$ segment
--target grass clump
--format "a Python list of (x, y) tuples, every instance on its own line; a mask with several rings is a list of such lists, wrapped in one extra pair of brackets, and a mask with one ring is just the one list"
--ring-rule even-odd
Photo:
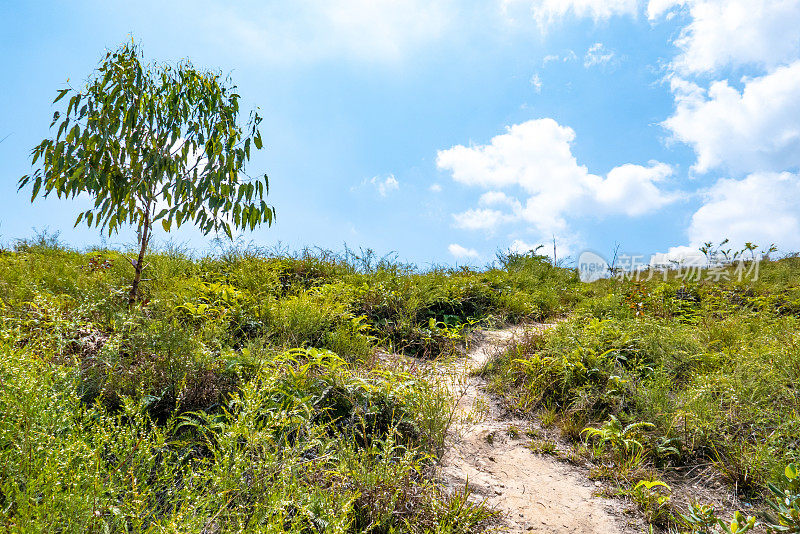
[[(767, 485), (782, 478), (785, 465), (798, 459), (798, 347), (800, 316), (795, 305), (800, 268), (797, 258), (762, 262), (759, 279), (739, 280), (731, 273), (717, 280), (689, 280), (673, 271), (637, 280), (603, 280), (583, 286), (570, 316), (549, 331), (529, 335), (483, 368), (492, 390), (505, 398), (510, 406), (523, 413), (536, 414), (558, 425), (565, 437), (590, 446), (600, 466), (596, 471), (616, 479), (632, 496), (639, 480), (653, 480), (652, 475), (688, 471), (692, 466), (711, 465), (738, 496), (761, 507), (770, 497)], [(639, 487), (640, 501), (652, 503), (657, 497)], [(663, 526), (665, 514), (648, 505)]]
[(88, 404), (78, 395), (79, 368), (44, 360), (28, 351), (4, 344), (0, 372), (4, 386), (0, 393), (1, 520), (6, 530), (131, 531), (273, 531), (278, 530), (387, 531), (402, 527), (412, 531), (447, 525), (465, 532), (485, 521), (490, 514), (459, 496), (442, 495), (425, 474), (431, 463), (430, 437), (422, 430), (427, 423), (413, 409), (429, 391), (420, 379), (404, 374), (359, 371), (332, 353), (298, 349), (262, 360), (252, 378), (228, 395), (223, 407), (213, 411), (174, 412), (163, 422), (153, 420), (146, 398), (121, 397), (121, 404), (113, 409), (99, 402)]
[[(494, 515), (471, 498), (468, 489), (448, 494), (436, 486), (431, 476), (455, 409), (453, 397), (434, 375), (379, 354), (394, 351), (431, 360), (460, 353), (470, 330), (480, 325), (540, 318), (562, 312), (576, 284), (574, 274), (551, 268), (536, 257), (509, 257), (503, 265), (482, 271), (433, 269), (424, 271), (365, 253), (287, 252), (232, 248), (201, 258), (175, 247), (150, 252), (137, 305), (129, 308), (126, 297), (132, 269), (125, 252), (104, 249), (76, 252), (44, 234), (0, 254), (0, 502), (0, 525), (7, 531), (142, 532), (314, 531), (337, 532), (474, 532)], [(531, 282), (534, 273), (547, 287)]]

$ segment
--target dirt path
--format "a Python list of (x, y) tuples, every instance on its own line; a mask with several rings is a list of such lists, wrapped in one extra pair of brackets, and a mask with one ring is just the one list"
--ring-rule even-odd
[(592, 495), (594, 486), (581, 471), (547, 456), (535, 454), (527, 448), (528, 439), (522, 432), (516, 437), (510, 437), (509, 429), (529, 427), (527, 422), (504, 418), (501, 407), (484, 392), (482, 379), (469, 376), (469, 372), (483, 365), (491, 353), (522, 331), (519, 327), (503, 330), (485, 332), (469, 351), (466, 359), (442, 368), (451, 389), (459, 398), (457, 420), (462, 422), (453, 425), (442, 463), (442, 478), (449, 489), (463, 489), (467, 483), (475, 495), (500, 512), (503, 531), (530, 533), (621, 534), (628, 532), (616, 518), (620, 516), (620, 506), (617, 502)]

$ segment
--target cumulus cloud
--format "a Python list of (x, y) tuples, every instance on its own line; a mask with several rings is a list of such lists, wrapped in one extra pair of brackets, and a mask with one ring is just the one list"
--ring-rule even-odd
[[(648, 16), (652, 21), (676, 12), (686, 15), (688, 22), (674, 42), (680, 51), (671, 64), (670, 81), (675, 100), (675, 113), (662, 123), (675, 139), (691, 146), (698, 157), (692, 170), (702, 173), (717, 169), (740, 175), (755, 172), (792, 170), (800, 164), (800, 3), (795, 0), (649, 0)], [(724, 68), (735, 68), (743, 66), (760, 68), (762, 74), (734, 82), (724, 79), (705, 85), (704, 76), (717, 74)]]
[(470, 209), (460, 213), (453, 214), (454, 224), (457, 228), (469, 230), (483, 230), (492, 231), (498, 227), (501, 223), (513, 221), (514, 217), (498, 210), (490, 209)]
[[(703, 193), (703, 204), (693, 215), (687, 231), (690, 243), (670, 250), (663, 258), (689, 260), (698, 256), (697, 248), (705, 242), (729, 238), (734, 249), (749, 241), (765, 246), (773, 242), (783, 249), (800, 248), (800, 218), (795, 213), (800, 196), (800, 180), (796, 171), (800, 166), (800, 3), (795, 0), (649, 0), (648, 17), (653, 20), (678, 14), (686, 17), (687, 23), (675, 42), (679, 51), (670, 66), (669, 78), (675, 101), (675, 112), (661, 124), (671, 133), (673, 139), (690, 145), (697, 156), (693, 169), (697, 173), (725, 172), (732, 176), (718, 181)], [(758, 75), (734, 80), (719, 78), (720, 74), (734, 72), (744, 67), (755, 70)]]
[(733, 250), (742, 249), (745, 243), (752, 242), (764, 250), (773, 243), (783, 250), (800, 250), (800, 213), (796, 210), (800, 200), (800, 175), (793, 173), (760, 172), (751, 174), (742, 179), (722, 178), (704, 192), (704, 203), (692, 216), (688, 230), (688, 244), (670, 248), (667, 252), (654, 255), (650, 263), (661, 265), (668, 264), (672, 261), (688, 264), (705, 264), (706, 258), (698, 249), (706, 242), (717, 243), (727, 238)]
[(451, 244), (447, 247), (450, 254), (459, 259), (470, 258), (478, 258), (479, 254), (476, 250), (464, 247), (458, 244)]
[[(761, 171), (779, 171), (795, 168), (800, 162), (800, 17), (800, 3), (795, 0), (651, 0), (648, 6), (648, 17), (657, 19), (680, 8), (686, 13), (689, 21), (675, 43), (681, 51), (672, 63), (671, 82), (676, 104), (675, 113), (663, 123), (675, 139), (691, 145), (698, 157), (693, 169), (701, 173), (717, 168), (740, 174)], [(742, 79), (743, 88), (739, 91), (729, 80), (716, 80), (706, 88), (690, 80), (693, 76), (718, 72), (724, 67), (738, 67), (745, 65), (760, 67), (765, 73), (757, 77)]]
[(741, 92), (724, 81), (713, 82), (707, 91), (694, 84), (678, 78), (673, 81), (676, 103), (675, 113), (663, 123), (676, 139), (692, 146), (698, 158), (693, 168), (700, 173), (719, 167), (737, 173), (760, 171), (780, 171), (800, 166), (800, 61), (778, 68), (769, 74), (746, 81)]
[(751, 174), (741, 180), (721, 179), (707, 191), (705, 203), (692, 217), (689, 229), (689, 238), (691, 246), (698, 246), (707, 241), (718, 241), (723, 238), (729, 238), (734, 246), (742, 246), (747, 240), (765, 246), (774, 243), (784, 249), (800, 250), (800, 212), (796, 209), (800, 202), (800, 176), (790, 172), (776, 173), (763, 172)]
[(596, 42), (587, 51), (584, 57), (584, 67), (589, 68), (595, 66), (600, 66), (608, 64), (614, 60), (615, 55), (614, 51), (610, 50), (602, 42)]
[(684, 28), (675, 43), (681, 51), (672, 64), (675, 69), (684, 74), (693, 74), (711, 72), (727, 66), (754, 65), (767, 69), (790, 62), (797, 57), (800, 44), (800, 3), (795, 0), (650, 0), (647, 11), (650, 20), (656, 20), (665, 15), (674, 13), (676, 8), (681, 8), (688, 13), (690, 21)]
[(656, 185), (663, 182), (674, 173), (672, 167), (666, 164), (658, 162), (651, 162), (648, 167), (632, 164), (625, 164), (611, 169), (606, 176), (606, 180), (595, 180), (591, 192), (599, 209), (611, 214), (622, 214), (633, 217), (640, 216), (658, 209), (679, 199), (681, 195), (675, 192), (667, 192)]
[(506, 223), (524, 223), (544, 237), (569, 235), (567, 218), (578, 216), (601, 216), (618, 214), (636, 216), (654, 211), (676, 200), (678, 196), (662, 189), (661, 185), (672, 173), (671, 166), (653, 161), (646, 166), (629, 164), (614, 168), (604, 177), (590, 173), (585, 166), (579, 165), (570, 148), (576, 134), (573, 130), (548, 118), (529, 121), (509, 127), (506, 133), (496, 136), (486, 145), (468, 146), (459, 145), (437, 153), (437, 167), (449, 171), (456, 182), (488, 190), (479, 199), (480, 208), (471, 209), (454, 215), (455, 225), (462, 229), (491, 231)]

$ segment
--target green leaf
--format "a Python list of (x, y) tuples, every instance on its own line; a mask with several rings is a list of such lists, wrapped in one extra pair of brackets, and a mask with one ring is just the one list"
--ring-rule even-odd
[(796, 463), (789, 463), (785, 468), (785, 476), (790, 480), (795, 480), (798, 476), (798, 469)]
[(64, 97), (70, 90), (69, 88), (67, 89), (62, 89), (57, 92), (59, 92), (58, 96), (54, 99), (53, 103), (55, 104), (56, 103)]
[[(78, 215), (76, 222), (101, 227), (111, 234), (126, 225), (141, 226), (146, 215), (144, 207), (163, 200), (168, 204), (150, 222), (160, 220), (165, 232), (189, 220), (205, 233), (220, 229), (232, 238), (231, 226), (252, 229), (263, 223), (272, 223), (275, 211), (263, 202), (262, 191), (268, 191), (268, 181), (241, 182), (252, 146), (263, 148), (262, 136), (258, 129), (261, 117), (253, 111), (246, 126), (239, 124), (238, 95), (233, 84), (216, 73), (198, 71), (187, 60), (177, 65), (144, 65), (141, 52), (135, 42), (126, 42), (115, 51), (107, 53), (80, 93), (68, 88), (59, 90), (53, 103), (61, 107), (53, 116), (51, 135), (32, 150), (32, 164), (41, 166), (33, 174), (20, 177), (19, 186), (32, 186), (32, 201), (41, 194), (73, 197), (87, 192), (92, 198), (95, 207)], [(194, 161), (195, 155), (202, 155), (201, 164)], [(180, 139), (186, 142), (177, 149), (175, 145)], [(69, 101), (58, 104), (67, 95)]]
[(37, 177), (34, 183), (31, 199), (32, 202), (36, 197), (40, 189), (42, 184), (42, 180), (41, 177)]

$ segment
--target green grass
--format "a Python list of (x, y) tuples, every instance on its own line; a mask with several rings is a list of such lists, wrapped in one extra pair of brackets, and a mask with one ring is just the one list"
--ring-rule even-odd
[(473, 532), (481, 529), (494, 513), (470, 500), (468, 490), (447, 495), (430, 479), (455, 408), (450, 394), (423, 367), (377, 357), (379, 350), (401, 352), (429, 360), (460, 353), (470, 329), (512, 321), (539, 320), (565, 312), (578, 287), (574, 273), (554, 268), (540, 258), (511, 256), (499, 269), (425, 271), (372, 256), (304, 251), (298, 254), (232, 249), (204, 258), (176, 249), (150, 252), (139, 306), (129, 310), (125, 299), (133, 270), (124, 253), (111, 250), (74, 251), (45, 235), (0, 253), (0, 519), (3, 529), (14, 532), (232, 532), (236, 531), (415, 532)]
[[(689, 281), (677, 279), (672, 272), (665, 281), (660, 275), (649, 281), (603, 280), (583, 287), (583, 295), (568, 318), (548, 333), (531, 335), (483, 368), (492, 390), (503, 396), (513, 408), (531, 415), (554, 416), (567, 438), (594, 446), (595, 456), (619, 482), (632, 487), (640, 479), (660, 470), (711, 464), (723, 478), (743, 498), (758, 504), (768, 497), (767, 484), (781, 479), (786, 465), (798, 459), (800, 427), (800, 315), (797, 304), (800, 263), (795, 257), (762, 264), (758, 281)], [(642, 446), (610, 447), (606, 444), (621, 443), (627, 438)], [(628, 436), (622, 435), (625, 426), (652, 423), (645, 428), (633, 428)]]
[[(468, 490), (447, 496), (430, 479), (453, 414), (453, 400), (434, 374), (379, 353), (398, 352), (421, 359), (451, 358), (461, 353), (470, 330), (519, 322), (560, 320), (554, 329), (529, 336), (487, 364), (481, 373), (513, 409), (557, 427), (578, 445), (575, 454), (595, 456), (598, 476), (612, 476), (630, 496), (639, 480), (652, 481), (677, 469), (710, 465), (743, 497), (759, 506), (769, 497), (768, 484), (782, 481), (785, 465), (798, 460), (800, 425), (800, 258), (761, 263), (758, 281), (689, 281), (659, 274), (644, 282), (607, 280), (582, 285), (573, 270), (555, 267), (539, 256), (501, 255), (497, 266), (483, 269), (419, 269), (371, 253), (229, 249), (201, 258), (174, 247), (149, 253), (141, 304), (130, 310), (125, 299), (133, 270), (124, 253), (112, 250), (74, 251), (45, 235), (0, 252), (0, 523), (8, 531), (177, 531), (476, 532), (488, 523), (492, 512), (470, 501)], [(656, 515), (662, 524), (680, 524), (661, 504)]]

